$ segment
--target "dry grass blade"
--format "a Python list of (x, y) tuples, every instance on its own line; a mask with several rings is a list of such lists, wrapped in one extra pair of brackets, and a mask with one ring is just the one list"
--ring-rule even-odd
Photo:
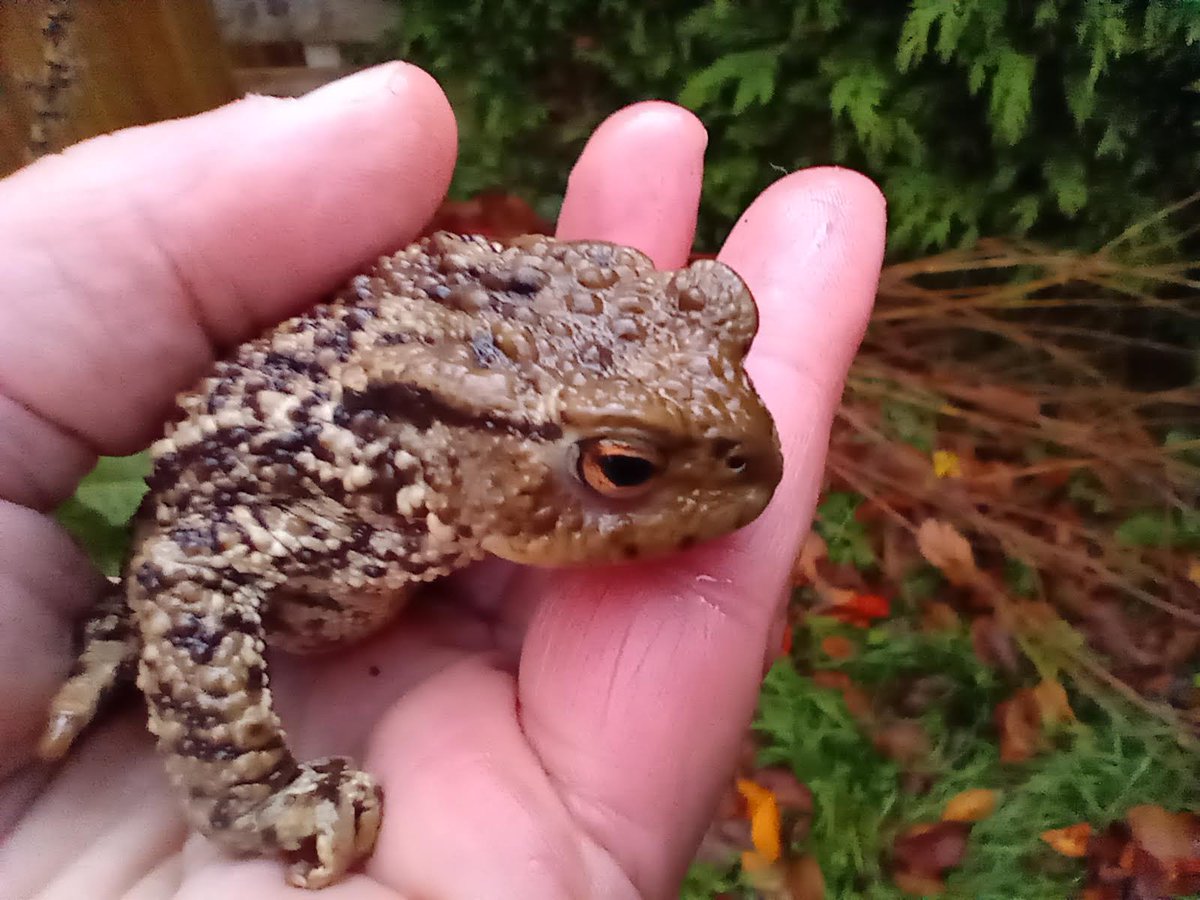
[[(1024, 242), (983, 241), (977, 247), (890, 266), (883, 273), (875, 317), (851, 375), (832, 441), (828, 477), (831, 487), (846, 487), (867, 497), (889, 528), (913, 531), (927, 517), (956, 523), (985, 557), (1016, 559), (1040, 572), (1042, 593), (1075, 622), (1087, 618), (1091, 602), (1117, 603), (1137, 617), (1200, 629), (1200, 590), (1181, 572), (1188, 559), (1182, 552), (1124, 546), (1116, 537), (1118, 525), (1136, 510), (1158, 510), (1193, 515), (1200, 497), (1200, 387), (1195, 380), (1193, 347), (1200, 313), (1200, 261), (1163, 259), (1162, 248), (1131, 248), (1145, 227), (1139, 224), (1094, 254), (1055, 252)], [(1130, 694), (1090, 657), (1076, 656), (1081, 678)], [(931, 460), (933, 450), (951, 451), (964, 461), (958, 477), (938, 477)], [(1200, 205), (1199, 193), (1156, 217), (1194, 215)], [(1168, 448), (1163, 441), (1170, 427), (1183, 432)]]

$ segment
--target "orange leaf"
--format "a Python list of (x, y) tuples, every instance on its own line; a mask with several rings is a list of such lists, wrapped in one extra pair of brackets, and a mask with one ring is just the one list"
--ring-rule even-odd
[(1040, 835), (1040, 839), (1061, 855), (1073, 858), (1081, 858), (1086, 855), (1089, 841), (1092, 833), (1092, 826), (1085, 822), (1058, 829), (1047, 830)]
[(980, 788), (963, 791), (949, 800), (942, 814), (942, 821), (976, 822), (986, 818), (992, 814), (996, 808), (998, 797), (997, 792), (993, 790)]
[(792, 575), (792, 584), (796, 586), (817, 582), (822, 580), (817, 568), (818, 563), (827, 556), (827, 546), (824, 540), (815, 532), (810, 531), (803, 544), (793, 566)]
[(978, 580), (980, 574), (976, 566), (970, 544), (952, 525), (935, 519), (926, 519), (919, 527), (917, 533), (918, 548), (926, 561), (940, 570), (951, 583), (957, 586), (969, 585)]
[(1022, 762), (1031, 758), (1041, 749), (1042, 737), (1037, 712), (1027, 691), (1021, 691), (1012, 698), (999, 704), (994, 713), (996, 726), (1000, 737), (1000, 757), (1003, 762)]
[(948, 630), (957, 630), (962, 624), (960, 616), (950, 605), (940, 601), (929, 601), (925, 606), (922, 613), (921, 626), (923, 632), (934, 632)]
[(786, 883), (789, 900), (824, 900), (826, 893), (825, 881), (819, 863), (816, 858), (810, 855), (804, 855), (792, 861), (787, 870)]
[(790, 622), (785, 625), (781, 639), (780, 648), (780, 658), (790, 657), (794, 646), (794, 633), (792, 624)]
[(830, 616), (844, 623), (861, 627), (869, 627), (873, 620), (887, 617), (890, 613), (890, 602), (881, 595), (846, 592), (838, 598), (829, 612)]
[(762, 872), (771, 868), (772, 862), (766, 859), (754, 849), (749, 851), (743, 851), (741, 855), (741, 865), (743, 870), (748, 873)]
[(1146, 804), (1132, 807), (1126, 812), (1126, 818), (1134, 838), (1146, 851), (1165, 865), (1194, 856), (1193, 845), (1197, 836), (1193, 817), (1186, 814), (1173, 813), (1160, 806)]
[(832, 659), (840, 660), (852, 657), (855, 653), (855, 645), (846, 637), (839, 635), (831, 635), (824, 638), (820, 643), (821, 650)]
[(779, 859), (782, 851), (781, 844), (781, 818), (779, 808), (773, 793), (760, 785), (747, 779), (738, 779), (737, 784), (738, 789), (747, 802), (751, 827), (751, 837), (755, 850), (769, 863), (773, 863)]
[(1032, 689), (1032, 695), (1038, 713), (1042, 721), (1056, 723), (1072, 721), (1076, 718), (1071, 707), (1064, 687), (1059, 682), (1051, 680), (1044, 680)]
[(932, 897), (941, 895), (945, 890), (945, 886), (940, 878), (902, 870), (894, 873), (893, 878), (895, 884), (905, 894), (921, 897)]

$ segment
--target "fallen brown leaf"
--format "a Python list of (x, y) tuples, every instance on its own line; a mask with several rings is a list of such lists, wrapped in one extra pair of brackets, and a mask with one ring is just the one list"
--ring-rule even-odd
[(964, 857), (972, 824), (965, 822), (942, 821), (931, 825), (916, 826), (897, 838), (893, 846), (893, 858), (899, 870), (929, 876), (939, 876), (946, 871), (960, 865)]
[(919, 527), (917, 533), (918, 548), (927, 562), (940, 570), (949, 582), (957, 586), (967, 586), (977, 581), (980, 576), (970, 544), (951, 524), (934, 519), (926, 519)]
[(995, 790), (979, 788), (964, 791), (956, 795), (948, 801), (942, 815), (943, 821), (966, 822), (976, 822), (986, 818), (994, 812), (998, 801), (998, 795)]
[(945, 892), (945, 885), (940, 878), (901, 870), (893, 873), (893, 880), (896, 886), (903, 892), (910, 895), (920, 897), (934, 897), (939, 896)]
[(1079, 823), (1063, 828), (1043, 831), (1039, 838), (1061, 855), (1073, 858), (1081, 858), (1086, 855), (1092, 832), (1091, 824), (1086, 823)]
[(782, 767), (770, 767), (756, 770), (753, 775), (754, 781), (771, 792), (781, 810), (807, 812), (812, 810), (812, 794), (808, 787), (798, 780), (792, 770)]
[(826, 888), (822, 870), (816, 858), (810, 855), (799, 856), (788, 864), (785, 879), (789, 900), (825, 900)]
[(1145, 850), (1164, 864), (1171, 866), (1178, 861), (1195, 857), (1200, 846), (1200, 830), (1195, 816), (1184, 813), (1173, 813), (1160, 806), (1147, 804), (1131, 807), (1125, 815), (1133, 837)]
[(820, 641), (820, 647), (823, 653), (834, 660), (842, 660), (851, 658), (855, 653), (855, 644), (843, 635), (829, 635)]
[(881, 753), (905, 767), (910, 767), (926, 759), (931, 749), (931, 743), (923, 724), (916, 720), (906, 719), (890, 723), (873, 734), (873, 741), (876, 747)]

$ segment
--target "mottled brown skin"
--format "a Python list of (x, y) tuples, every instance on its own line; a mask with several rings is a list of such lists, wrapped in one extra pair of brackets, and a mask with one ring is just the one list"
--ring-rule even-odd
[[(50, 759), (64, 753), (115, 685), (134, 671), (149, 708), (149, 723), (193, 825), (233, 853), (283, 855), (291, 883), (314, 888), (331, 883), (371, 850), (380, 821), (382, 793), (371, 777), (339, 758), (302, 762), (293, 757), (272, 703), (264, 644), (311, 652), (365, 637), (392, 619), (413, 584), (440, 577), (486, 553), (536, 565), (612, 562), (661, 554), (740, 528), (761, 513), (781, 476), (781, 457), (773, 425), (741, 367), (758, 323), (752, 298), (734, 271), (713, 260), (661, 273), (638, 251), (611, 245), (528, 236), (505, 243), (440, 233), (382, 260), (334, 299), (244, 345), (179, 400), (176, 417), (152, 449), (154, 464), (124, 577), (87, 622), (80, 660), (54, 702), (41, 752)], [(580, 454), (597, 439), (651, 447), (660, 468), (630, 496), (608, 496), (581, 476)]]

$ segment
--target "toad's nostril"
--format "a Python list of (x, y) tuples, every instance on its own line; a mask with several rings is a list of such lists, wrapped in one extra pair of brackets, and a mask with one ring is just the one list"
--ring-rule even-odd
[(726, 460), (727, 466), (733, 472), (739, 474), (745, 471), (748, 464), (745, 456), (738, 454), (732, 454)]

